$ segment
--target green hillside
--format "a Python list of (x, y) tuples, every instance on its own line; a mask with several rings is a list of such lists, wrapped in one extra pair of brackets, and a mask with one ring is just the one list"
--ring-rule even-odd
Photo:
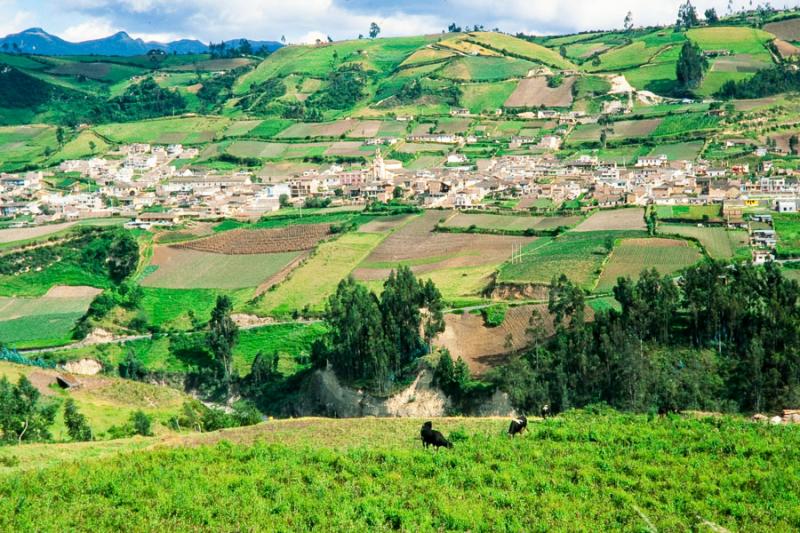
[(775, 466), (775, 456), (790, 465), (799, 460), (800, 434), (797, 428), (764, 426), (729, 417), (688, 417), (651, 418), (596, 411), (573, 412), (543, 422), (534, 420), (527, 435), (509, 440), (504, 419), (440, 419), (433, 423), (454, 441), (454, 448), (437, 452), (422, 449), (418, 434), (422, 419), (288, 420), (219, 433), (85, 445), (32, 445), (0, 451), (0, 526), (4, 531), (74, 529), (98, 531), (183, 530), (249, 530), (436, 531), (440, 530), (501, 531), (610, 530), (651, 531), (792, 531), (800, 527), (800, 482), (792, 469)]

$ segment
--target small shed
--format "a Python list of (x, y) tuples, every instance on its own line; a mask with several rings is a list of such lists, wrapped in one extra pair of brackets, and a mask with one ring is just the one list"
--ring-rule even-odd
[(67, 390), (75, 389), (80, 388), (81, 384), (77, 378), (71, 374), (60, 374), (56, 377), (56, 381), (61, 388)]

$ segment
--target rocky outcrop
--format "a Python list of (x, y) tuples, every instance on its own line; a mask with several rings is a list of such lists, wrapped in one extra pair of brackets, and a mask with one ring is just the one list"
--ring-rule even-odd
[(68, 361), (63, 365), (63, 369), (68, 373), (80, 375), (95, 375), (101, 372), (103, 368), (101, 363), (93, 359), (85, 358), (84, 359)]
[[(331, 368), (316, 371), (308, 382), (308, 388), (302, 404), (295, 406), (295, 416), (305, 416), (318, 415), (342, 418), (369, 417), (389, 417), (434, 418), (448, 415), (454, 405), (444, 392), (433, 384), (433, 371), (423, 368), (412, 383), (407, 388), (388, 397), (381, 397), (362, 390), (349, 388), (341, 384)], [(514, 411), (506, 394), (498, 391), (487, 401), (481, 403), (473, 412), (465, 414), (479, 416), (513, 416)]]

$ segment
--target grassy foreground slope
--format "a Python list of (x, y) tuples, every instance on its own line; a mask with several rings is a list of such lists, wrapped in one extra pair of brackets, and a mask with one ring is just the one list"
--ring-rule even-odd
[[(117, 446), (107, 454), (127, 449), (131, 452), (99, 459), (83, 459), (37, 470), (27, 459), (47, 463), (47, 445), (0, 449), (0, 457), (21, 453), (19, 465), (0, 474), (0, 530), (175, 530), (264, 531), (311, 530), (377, 531), (394, 530), (551, 531), (555, 530), (698, 531), (791, 531), (800, 528), (800, 479), (792, 467), (800, 457), (800, 427), (762, 425), (727, 417), (698, 419), (677, 417), (662, 419), (604, 412), (570, 412), (559, 418), (533, 423), (527, 436), (511, 440), (505, 435), (506, 419), (443, 419), (434, 423), (455, 441), (454, 450), (423, 451), (417, 438), (420, 419), (287, 420), (218, 433), (152, 440), (175, 448), (144, 449), (144, 439), (101, 444)], [(97, 456), (98, 450), (78, 444), (71, 448), (75, 458)]]

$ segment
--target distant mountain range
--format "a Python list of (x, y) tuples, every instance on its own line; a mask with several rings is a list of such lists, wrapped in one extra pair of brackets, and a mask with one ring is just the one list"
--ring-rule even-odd
[[(31, 28), (18, 33), (9, 35), (0, 39), (0, 52), (19, 53), (58, 56), (83, 55), (103, 55), (132, 56), (144, 54), (153, 49), (162, 50), (170, 54), (175, 53), (179, 54), (204, 53), (209, 51), (209, 46), (200, 41), (185, 39), (167, 43), (153, 42), (146, 42), (141, 39), (135, 39), (123, 31), (104, 38), (74, 43), (67, 41), (49, 33), (40, 28)], [(254, 51), (264, 46), (272, 52), (281, 47), (281, 43), (273, 41), (258, 41), (247, 39)], [(226, 41), (226, 45), (238, 47), (241, 39)]]

